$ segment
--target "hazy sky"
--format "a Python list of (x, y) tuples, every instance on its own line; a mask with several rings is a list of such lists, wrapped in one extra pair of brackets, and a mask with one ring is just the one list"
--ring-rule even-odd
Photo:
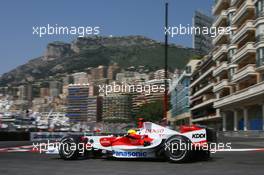
[[(0, 63), (0, 75), (24, 63), (33, 58), (43, 55), (47, 43), (57, 40), (69, 42), (75, 38), (69, 35), (59, 36), (47, 36), (40, 38), (32, 34), (32, 26), (44, 26), (48, 24), (57, 24), (63, 26), (100, 26), (100, 34), (106, 36), (112, 35), (114, 36), (137, 35), (143, 35), (156, 40), (163, 41), (164, 9), (164, 0), (71, 0), (47, 0), (43, 1), (29, 0), (25, 1), (17, 0), (2, 0), (0, 3)], [(209, 15), (213, 4), (213, 0), (169, 0), (169, 24), (176, 26), (180, 24), (186, 25), (192, 23), (192, 17), (195, 10), (199, 10), (204, 12)], [(190, 47), (192, 46), (192, 36), (184, 36), (170, 39), (171, 42)]]

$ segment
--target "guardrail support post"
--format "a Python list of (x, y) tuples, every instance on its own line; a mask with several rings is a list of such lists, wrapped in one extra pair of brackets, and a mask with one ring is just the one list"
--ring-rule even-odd
[(248, 129), (248, 109), (246, 108), (243, 109), (244, 125), (244, 131), (247, 131)]
[(238, 123), (238, 111), (236, 110), (232, 111), (234, 112), (234, 131), (235, 131), (239, 130), (237, 129)]
[(226, 131), (226, 113), (223, 112), (222, 115), (223, 129), (223, 131)]
[(262, 130), (264, 130), (264, 104), (262, 104)]

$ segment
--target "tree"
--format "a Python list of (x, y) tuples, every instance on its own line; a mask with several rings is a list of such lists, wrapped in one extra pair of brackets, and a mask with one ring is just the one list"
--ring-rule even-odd
[(146, 122), (147, 121), (154, 122), (161, 121), (163, 117), (163, 101), (159, 100), (161, 101), (151, 102), (153, 103), (147, 103), (140, 107), (139, 111), (136, 114), (136, 119), (140, 118), (144, 118)]
[(199, 55), (193, 55), (191, 58), (191, 60), (201, 60), (203, 57)]

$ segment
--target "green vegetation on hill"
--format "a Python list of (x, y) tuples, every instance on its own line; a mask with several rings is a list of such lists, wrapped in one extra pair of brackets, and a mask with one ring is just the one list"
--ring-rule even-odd
[(158, 122), (162, 120), (163, 116), (163, 101), (155, 101), (157, 102), (147, 103), (140, 107), (139, 111), (136, 114), (136, 118), (144, 118), (146, 122), (147, 121), (154, 122)]

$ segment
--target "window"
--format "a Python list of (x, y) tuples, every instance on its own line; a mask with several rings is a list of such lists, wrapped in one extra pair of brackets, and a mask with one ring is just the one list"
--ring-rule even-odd
[(191, 73), (191, 66), (186, 66), (186, 72), (187, 74)]
[(257, 66), (257, 67), (262, 66), (264, 65), (264, 48), (263, 47), (258, 49), (257, 50), (257, 64), (256, 62)]
[(230, 71), (231, 78), (235, 73), (235, 68), (231, 68)]
[(263, 5), (264, 7), (264, 0), (258, 0), (256, 4), (256, 8), (254, 9), (256, 9), (256, 13), (257, 17), (263, 16), (263, 12), (264, 8)]
[(257, 41), (261, 41), (263, 39), (264, 33), (264, 25), (262, 24), (260, 24), (256, 26), (256, 37)]
[(229, 14), (228, 12), (228, 16), (227, 25), (230, 26), (231, 25), (232, 17), (234, 16), (234, 12), (230, 12)]
[(230, 63), (232, 58), (236, 51), (235, 47), (234, 49), (230, 49), (228, 52), (228, 62)]

